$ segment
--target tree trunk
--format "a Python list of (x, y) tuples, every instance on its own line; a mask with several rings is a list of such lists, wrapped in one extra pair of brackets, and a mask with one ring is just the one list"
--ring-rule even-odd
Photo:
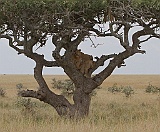
[(36, 66), (34, 69), (34, 76), (36, 80), (39, 85), (39, 89), (37, 91), (29, 90), (25, 91), (21, 91), (19, 94), (23, 97), (30, 97), (34, 98), (39, 99), (39, 100), (49, 104), (54, 107), (57, 112), (60, 116), (63, 116), (73, 118), (82, 118), (88, 115), (89, 111), (89, 108), (91, 99), (89, 93), (86, 93), (85, 89), (88, 87), (91, 87), (93, 85), (87, 85), (88, 83), (93, 84), (89, 82), (87, 82), (85, 77), (82, 77), (79, 81), (79, 78), (78, 78), (76, 86), (77, 86), (76, 90), (75, 90), (73, 98), (74, 102), (74, 104), (72, 104), (62, 95), (58, 95), (51, 91), (48, 86), (46, 82), (43, 77), (42, 73), (43, 67), (43, 56), (34, 55), (33, 57), (36, 62)]
[(84, 92), (82, 89), (78, 88), (77, 88), (74, 93), (73, 98), (74, 104), (75, 102), (74, 106), (76, 111), (75, 112), (76, 116), (84, 118), (82, 117), (84, 117), (88, 115), (89, 114), (89, 110), (91, 99), (90, 95), (89, 94)]
[(67, 99), (64, 96), (60, 95), (56, 95), (56, 96), (51, 92), (48, 94), (47, 95), (46, 99), (43, 101), (49, 104), (55, 108), (57, 112), (60, 116), (64, 116), (66, 117), (80, 119), (78, 118), (83, 118), (89, 114), (89, 110), (91, 99), (90, 95), (83, 92), (81, 88), (80, 90), (79, 88), (75, 90), (73, 97), (74, 104), (73, 105), (69, 103)]

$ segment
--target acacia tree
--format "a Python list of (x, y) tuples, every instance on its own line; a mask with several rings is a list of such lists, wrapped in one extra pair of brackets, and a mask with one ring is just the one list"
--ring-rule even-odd
[[(39, 86), (38, 91), (29, 90), (20, 92), (19, 94), (24, 97), (31, 97), (52, 105), (60, 116), (81, 117), (88, 115), (90, 103), (91, 99), (89, 95), (93, 90), (103, 83), (106, 78), (109, 77), (116, 67), (124, 66), (124, 60), (138, 53), (144, 54), (145, 50), (141, 50), (141, 44), (154, 37), (156, 38), (160, 38), (158, 31), (160, 27), (160, 19), (159, 12), (160, 2), (157, 0), (147, 0), (149, 1), (137, 0), (128, 1), (122, 0), (26, 0), (0, 0), (0, 38), (4, 38), (8, 40), (9, 46), (18, 52), (18, 54), (22, 54), (35, 61), (36, 65), (34, 69), (34, 76)], [(112, 53), (114, 54), (103, 55), (94, 62), (94, 66), (88, 70), (89, 76), (86, 77), (75, 65), (71, 59), (73, 54), (84, 39), (88, 38), (92, 38), (92, 36), (101, 37), (105, 37), (106, 39), (111, 36), (119, 40), (119, 44), (123, 47), (123, 51), (118, 54)], [(74, 104), (71, 104), (64, 96), (55, 94), (54, 92), (50, 90), (42, 75), (43, 67), (61, 67), (73, 82), (76, 87), (73, 96)], [(52, 54), (54, 61), (49, 61), (44, 58), (44, 55), (36, 52), (35, 47), (41, 48), (48, 43), (46, 43), (50, 36), (52, 39), (52, 43), (54, 46)], [(92, 76), (93, 72), (99, 67), (103, 65), (107, 61), (109, 62), (102, 71)], [(130, 41), (129, 36), (129, 31), (133, 28), (139, 26), (141, 28), (133, 33)], [(139, 38), (144, 36), (147, 36), (143, 40)], [(107, 28), (101, 24), (108, 24)], [(61, 54), (62, 49), (64, 49), (65, 53)]]

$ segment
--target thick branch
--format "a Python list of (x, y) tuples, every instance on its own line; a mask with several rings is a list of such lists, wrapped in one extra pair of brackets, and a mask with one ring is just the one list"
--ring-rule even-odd
[(42, 75), (43, 67), (44, 65), (45, 67), (46, 60), (44, 59), (44, 55), (40, 55), (36, 53), (34, 53), (29, 56), (29, 57), (35, 61), (36, 63), (36, 65), (34, 69), (34, 77), (38, 83), (39, 85), (39, 90), (43, 91), (44, 92), (49, 91), (49, 88)]
[(108, 55), (102, 55), (95, 63), (94, 67), (91, 69), (90, 68), (90, 72), (89, 70), (90, 74), (94, 72), (99, 66), (103, 66), (105, 61), (107, 61), (107, 60), (115, 57), (117, 55), (115, 54), (112, 54)]
[(70, 47), (74, 50), (77, 48), (80, 43), (84, 40), (85, 36), (89, 34), (88, 31), (82, 31), (84, 30), (80, 31), (78, 37), (77, 35), (77, 39), (76, 37), (73, 41), (72, 40), (70, 44), (71, 46)]
[(133, 43), (132, 47), (136, 49), (140, 47), (140, 45), (139, 44), (144, 41), (140, 41), (139, 38), (139, 37), (147, 35), (151, 35), (154, 34), (154, 30), (148, 27), (144, 27), (144, 29), (136, 32), (136, 33), (133, 34), (132, 39)]
[(44, 59), (44, 66), (49, 67), (59, 67), (58, 63), (55, 61), (48, 61)]
[(34, 69), (34, 76), (39, 85), (39, 90), (37, 91), (27, 90), (29, 91), (22, 91), (20, 94), (25, 97), (33, 97), (45, 102), (51, 105), (55, 108), (59, 115), (67, 115), (69, 111), (70, 113), (71, 111), (70, 115), (71, 114), (73, 113), (71, 112), (72, 106), (66, 98), (63, 97), (65, 96), (60, 95), (56, 95), (54, 92), (50, 91), (50, 90), (42, 75), (42, 72), (44, 64), (44, 57), (43, 55), (33, 54), (32, 57), (35, 61), (36, 63), (36, 67)]
[(96, 83), (100, 85), (108, 76), (110, 76), (113, 71), (116, 67), (117, 66), (121, 65), (124, 61), (126, 59), (131, 56), (135, 54), (135, 51), (131, 49), (129, 51), (129, 49), (115, 56), (113, 60), (111, 60), (107, 67), (101, 72), (95, 76), (93, 77), (93, 81), (94, 79)]
[(124, 44), (127, 46), (129, 46), (129, 42), (128, 38), (129, 32), (131, 26), (129, 24), (125, 24), (124, 29)]
[(25, 91), (24, 89), (22, 92), (21, 90), (18, 94), (19, 96), (26, 97), (30, 97), (35, 98), (41, 100), (43, 100), (45, 98), (46, 94), (40, 91), (27, 90)]
[(75, 114), (74, 111), (74, 107), (70, 104), (66, 98), (63, 98), (65, 97), (61, 95), (57, 95), (50, 91), (44, 92), (40, 90), (36, 91), (30, 90), (26, 90), (28, 91), (22, 90), (24, 91), (20, 91), (18, 94), (19, 96), (26, 97), (30, 97), (34, 98), (39, 99), (39, 100), (49, 104), (54, 107), (60, 116), (67, 116), (65, 115), (73, 116)]

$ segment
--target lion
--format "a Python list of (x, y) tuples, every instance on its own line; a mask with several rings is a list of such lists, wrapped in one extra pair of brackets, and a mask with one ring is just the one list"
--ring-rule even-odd
[(90, 68), (93, 68), (94, 64), (93, 57), (90, 55), (82, 53), (81, 56), (82, 54), (81, 58), (82, 56), (82, 61), (80, 70), (84, 75), (88, 77), (88, 73)]
[(74, 53), (73, 57), (73, 61), (78, 70), (81, 70), (79, 71), (87, 77), (89, 77), (88, 73), (90, 68), (93, 68), (95, 63), (93, 60), (93, 57), (91, 55), (85, 54), (82, 52), (80, 51), (82, 50), (76, 50)]
[(81, 52), (78, 50), (76, 50), (73, 54), (71, 60), (74, 64), (79, 71), (80, 69), (80, 67), (82, 63)]

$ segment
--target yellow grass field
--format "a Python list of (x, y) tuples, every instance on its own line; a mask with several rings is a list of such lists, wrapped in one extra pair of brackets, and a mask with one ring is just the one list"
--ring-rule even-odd
[[(27, 109), (23, 106), (18, 104), (23, 104), (24, 99), (17, 96), (17, 91), (16, 84), (22, 83), (28, 89), (36, 89), (38, 86), (32, 75), (0, 75), (0, 86), (6, 93), (6, 97), (0, 97), (0, 132), (160, 132), (160, 93), (146, 93), (145, 88), (150, 84), (160, 88), (160, 75), (112, 75), (102, 84), (101, 89), (96, 89), (97, 95), (92, 98), (89, 117), (85, 119), (78, 121), (69, 120), (60, 118), (52, 107), (37, 100), (31, 98), (31, 109)], [(118, 86), (131, 86), (134, 90), (134, 94), (127, 99), (123, 93), (116, 93), (114, 94), (108, 91), (108, 87), (112, 87), (115, 83)], [(50, 88), (52, 87), (51, 83), (53, 78), (60, 80), (67, 79), (67, 77), (62, 75), (50, 76), (52, 75), (44, 75), (45, 78)], [(60, 93), (58, 90), (54, 92)]]

